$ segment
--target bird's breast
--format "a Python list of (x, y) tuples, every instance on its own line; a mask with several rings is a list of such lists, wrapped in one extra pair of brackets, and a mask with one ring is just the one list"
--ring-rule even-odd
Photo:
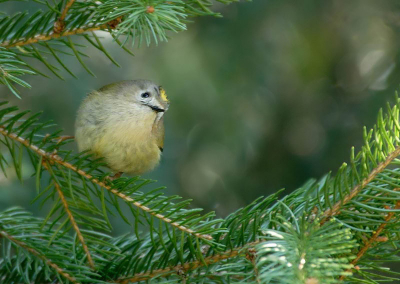
[(155, 137), (152, 132), (152, 128), (154, 119), (147, 119), (139, 122), (126, 120), (117, 123), (113, 122), (109, 125), (105, 127), (104, 135), (94, 146), (94, 152), (99, 156), (105, 157), (106, 162), (114, 171), (131, 173), (132, 174), (141, 174), (154, 168), (158, 163), (160, 159), (160, 151), (157, 145)]

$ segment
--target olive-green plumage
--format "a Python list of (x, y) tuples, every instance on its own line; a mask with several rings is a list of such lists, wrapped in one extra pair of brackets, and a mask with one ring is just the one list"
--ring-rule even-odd
[(164, 132), (163, 117), (169, 106), (169, 102), (163, 89), (151, 81), (143, 80), (132, 80), (119, 82), (105, 86), (98, 90), (90, 93), (83, 102), (78, 111), (75, 137), (80, 151), (89, 150), (99, 157), (104, 157), (107, 164), (114, 172), (124, 172), (135, 175), (142, 174), (153, 169), (158, 164), (164, 144)]

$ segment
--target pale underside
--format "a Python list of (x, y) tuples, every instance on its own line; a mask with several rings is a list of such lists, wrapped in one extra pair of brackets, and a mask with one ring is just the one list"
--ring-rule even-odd
[(104, 136), (94, 143), (92, 150), (97, 156), (104, 157), (109, 167), (116, 172), (125, 172), (131, 174), (142, 174), (151, 170), (159, 163), (161, 152), (151, 132), (136, 129), (128, 124), (122, 123), (107, 131), (106, 131)]

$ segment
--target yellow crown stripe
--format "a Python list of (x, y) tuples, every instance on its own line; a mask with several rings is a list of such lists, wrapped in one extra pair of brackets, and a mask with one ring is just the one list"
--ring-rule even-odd
[(168, 102), (168, 100), (165, 90), (161, 88), (160, 91), (161, 98), (165, 101)]

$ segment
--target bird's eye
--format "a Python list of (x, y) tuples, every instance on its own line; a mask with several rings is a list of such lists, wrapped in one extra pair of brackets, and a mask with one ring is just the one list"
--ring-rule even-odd
[(150, 94), (147, 92), (143, 93), (141, 95), (142, 98), (146, 98), (150, 97)]

